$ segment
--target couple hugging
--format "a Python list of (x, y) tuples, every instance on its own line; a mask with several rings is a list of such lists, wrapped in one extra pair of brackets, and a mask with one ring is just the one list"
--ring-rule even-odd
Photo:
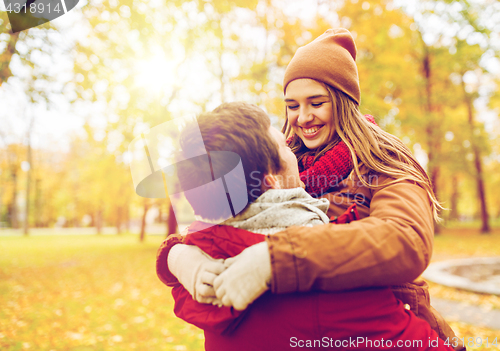
[[(298, 50), (285, 72), (284, 85), (286, 120), (282, 133), (272, 126), (266, 113), (256, 106), (239, 102), (223, 104), (211, 112), (198, 115), (197, 122), (207, 152), (230, 151), (240, 156), (243, 167), (248, 204), (241, 212), (219, 224), (221, 218), (229, 218), (221, 209), (210, 207), (188, 198), (198, 220), (189, 226), (185, 235), (171, 235), (160, 247), (157, 258), (157, 273), (161, 281), (172, 287), (176, 316), (205, 330), (205, 350), (284, 350), (304, 347), (310, 349), (361, 349), (386, 350), (396, 348), (420, 350), (446, 350), (461, 349), (452, 330), (430, 305), (426, 283), (418, 278), (429, 262), (432, 251), (433, 227), (440, 206), (435, 197), (428, 176), (405, 145), (398, 139), (379, 128), (371, 116), (364, 116), (359, 112), (360, 93), (354, 41), (346, 29), (329, 30), (312, 42)], [(213, 177), (195, 163), (185, 162), (177, 171), (182, 184)], [(181, 145), (189, 145), (195, 134), (195, 127), (187, 125), (181, 136)]]

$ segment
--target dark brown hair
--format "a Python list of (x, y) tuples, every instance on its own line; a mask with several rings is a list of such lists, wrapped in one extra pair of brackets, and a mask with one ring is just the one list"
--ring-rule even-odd
[[(197, 123), (203, 140), (203, 144), (195, 142), (198, 128), (187, 126), (181, 135), (181, 147), (184, 153), (188, 148), (190, 153), (205, 154), (205, 149), (211, 160), (211, 164), (208, 169), (226, 169), (230, 171), (228, 164), (233, 162), (223, 158), (211, 157), (210, 153), (216, 151), (230, 151), (238, 155), (241, 159), (245, 179), (236, 183), (245, 185), (249, 204), (262, 194), (262, 186), (264, 175), (272, 173), (278, 173), (283, 167), (279, 153), (279, 147), (269, 132), (270, 122), (269, 118), (263, 110), (252, 104), (241, 102), (223, 103), (211, 112), (200, 114), (197, 118)], [(181, 181), (181, 185), (184, 191), (193, 188), (193, 184), (207, 184), (207, 176), (211, 181), (212, 175), (200, 169), (200, 161), (192, 162), (186, 161), (182, 162), (182, 166), (178, 168), (178, 176)], [(221, 209), (191, 200), (186, 193), (187, 199), (191, 204), (196, 214), (207, 219), (217, 220), (222, 217), (229, 218), (228, 213), (221, 213)], [(210, 192), (210, 187), (206, 190)]]

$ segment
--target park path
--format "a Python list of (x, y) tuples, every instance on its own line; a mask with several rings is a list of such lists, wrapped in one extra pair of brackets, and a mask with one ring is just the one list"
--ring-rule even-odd
[[(467, 257), (448, 259), (432, 262), (422, 275), (424, 279), (443, 285), (478, 293), (485, 293), (489, 294), (500, 295), (500, 257)], [(456, 301), (431, 297), (431, 304), (447, 321), (458, 321), (477, 326), (486, 327), (492, 329), (500, 330), (500, 310), (489, 308), (485, 306), (477, 306), (469, 304), (464, 301)], [(459, 268), (461, 273), (456, 273)]]
[(477, 326), (500, 330), (500, 310), (488, 309), (478, 306), (469, 305), (463, 302), (460, 302), (431, 297), (431, 305), (448, 321), (458, 321)]

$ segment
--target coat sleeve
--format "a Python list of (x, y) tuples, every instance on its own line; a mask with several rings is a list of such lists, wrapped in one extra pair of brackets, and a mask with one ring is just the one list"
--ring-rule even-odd
[(390, 285), (413, 281), (428, 265), (432, 251), (433, 239), (433, 220), (430, 203), (426, 191), (417, 185), (407, 181), (403, 181), (373, 190), (373, 195), (370, 206), (370, 216), (347, 224), (329, 224), (313, 227), (291, 227), (284, 231), (267, 237), (271, 257), (272, 273), (271, 290), (275, 293), (283, 293), (314, 290), (336, 291), (364, 287)]
[(167, 259), (170, 249), (175, 245), (179, 243), (186, 243), (185, 236), (178, 234), (172, 234), (162, 244), (157, 252), (156, 267), (157, 274), (159, 278), (163, 283), (172, 288), (171, 292), (174, 299), (174, 312), (176, 316), (193, 325), (205, 330), (220, 334), (231, 330), (239, 323), (240, 319), (238, 318), (243, 312), (237, 311), (229, 307), (220, 307), (209, 304), (203, 304), (194, 300), (190, 294), (179, 282), (176, 277), (172, 274), (168, 268)]
[(220, 307), (209, 304), (203, 304), (198, 302), (193, 299), (188, 291), (179, 283), (174, 285), (172, 291), (172, 295), (175, 301), (174, 312), (177, 317), (204, 330), (220, 334), (231, 331), (240, 321), (238, 317), (243, 314), (243, 311), (238, 311), (231, 307), (224, 306)]
[(184, 237), (179, 234), (173, 234), (168, 236), (164, 241), (159, 248), (157, 252), (156, 263), (156, 270), (158, 278), (165, 284), (171, 287), (175, 286), (178, 282), (177, 278), (171, 273), (168, 267), (167, 258), (171, 248), (175, 245), (184, 242)]

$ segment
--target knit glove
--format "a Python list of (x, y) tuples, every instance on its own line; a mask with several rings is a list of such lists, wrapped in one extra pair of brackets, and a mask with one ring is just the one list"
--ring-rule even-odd
[(223, 305), (233, 307), (237, 310), (243, 310), (267, 290), (269, 289), (271, 278), (271, 265), (269, 252), (267, 242), (261, 242), (245, 249), (239, 255), (225, 260), (225, 265), (227, 269), (214, 279), (214, 285), (215, 291), (217, 298), (221, 300)]
[(216, 297), (213, 286), (214, 280), (217, 276), (225, 270), (224, 259), (214, 259), (197, 247), (193, 245), (178, 244), (173, 246), (170, 250), (167, 260), (168, 267), (171, 272), (191, 295), (193, 299), (201, 303), (214, 304), (220, 304), (220, 302)]

